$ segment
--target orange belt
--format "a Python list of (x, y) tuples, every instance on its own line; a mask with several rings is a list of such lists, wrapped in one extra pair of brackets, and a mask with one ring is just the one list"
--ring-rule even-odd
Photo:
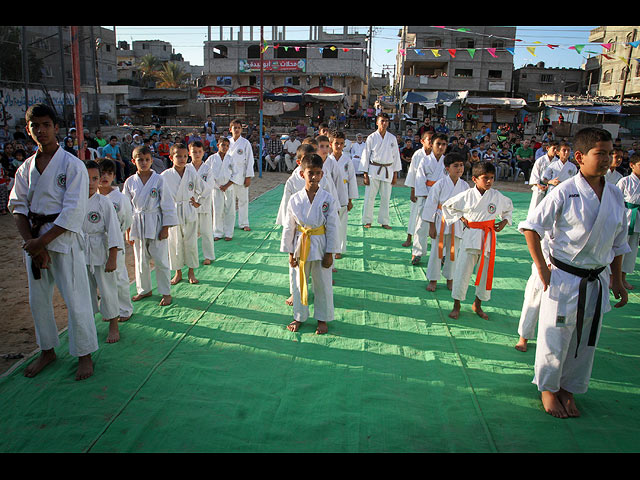
[(487, 220), (489, 221), (475, 222), (468, 222), (468, 227), (484, 230), (484, 236), (482, 241), (481, 254), (481, 260), (477, 272), (475, 285), (478, 286), (480, 282), (481, 275), (483, 270), (485, 255), (485, 250), (486, 240), (490, 231), (492, 235), (489, 264), (487, 274), (486, 289), (491, 291), (493, 277), (495, 257), (495, 243), (496, 239), (495, 228), (495, 220)]
[[(438, 255), (441, 260), (443, 258), (444, 238), (444, 232), (446, 224), (445, 222), (444, 215), (442, 215), (438, 247)], [(450, 260), (453, 261), (455, 260), (455, 233), (454, 224), (452, 223), (450, 231), (451, 242), (450, 249)], [(440, 203), (437, 208), (442, 210), (442, 206)]]
[(424, 183), (426, 183), (426, 186), (430, 187), (432, 186), (437, 182), (435, 181), (428, 180)]

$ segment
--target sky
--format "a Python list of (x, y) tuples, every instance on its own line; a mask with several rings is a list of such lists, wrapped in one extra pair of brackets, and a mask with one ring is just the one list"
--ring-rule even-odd
[[(556, 67), (579, 68), (589, 55), (589, 51), (593, 54), (602, 53), (602, 47), (595, 45), (587, 46), (580, 54), (567, 47), (578, 44), (588, 44), (589, 32), (597, 26), (527, 26), (517, 26), (516, 38), (523, 41), (516, 43), (514, 58), (514, 68), (519, 68), (528, 64), (536, 64), (542, 60), (546, 67)], [(181, 53), (184, 59), (192, 65), (204, 65), (203, 54), (203, 43), (208, 38), (208, 26), (116, 26), (117, 41), (126, 41), (130, 43), (135, 40), (161, 40), (170, 42), (176, 53)], [(401, 26), (375, 26), (372, 48), (372, 72), (379, 75), (387, 65), (393, 67), (398, 44), (401, 39), (398, 35)], [(286, 40), (307, 39), (309, 35), (309, 26), (286, 26)], [(353, 26), (349, 28), (363, 34), (368, 32), (368, 26)], [(271, 26), (264, 28), (266, 41), (270, 42)], [(219, 27), (212, 27), (212, 36), (214, 40), (218, 39)], [(336, 33), (341, 32), (343, 27), (329, 27), (325, 30), (335, 29)], [(533, 55), (529, 52), (526, 46), (536, 47)], [(259, 27), (254, 27), (256, 33), (253, 38), (259, 38)], [(551, 50), (546, 44), (559, 45)], [(246, 39), (248, 34), (244, 26)], [(115, 27), (104, 26), (111, 29)]]

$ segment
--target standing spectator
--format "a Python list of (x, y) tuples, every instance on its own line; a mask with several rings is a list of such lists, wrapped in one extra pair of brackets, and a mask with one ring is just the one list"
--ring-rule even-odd
[(211, 115), (208, 115), (205, 123), (204, 126), (205, 131), (209, 131), (207, 130), (210, 129), (212, 133), (216, 133), (216, 124), (213, 120)]
[(98, 147), (104, 147), (107, 145), (108, 141), (102, 136), (102, 132), (99, 128), (98, 130), (96, 130), (94, 139), (95, 141), (98, 145)]
[(435, 133), (435, 129), (432, 124), (431, 126), (430, 119), (427, 114), (424, 118), (423, 123), (418, 130), (418, 135), (419, 133), (421, 139), (423, 137), (422, 136), (426, 131), (430, 131)]
[(402, 171), (406, 177), (408, 170), (410, 164), (413, 156), (416, 150), (414, 147), (412, 139), (408, 138), (405, 141), (404, 149), (403, 147), (400, 151), (400, 156), (402, 163)]
[(441, 118), (439, 126), (435, 128), (436, 133), (443, 133), (447, 135), (448, 136), (450, 132), (449, 128), (446, 124), (445, 118)]
[(534, 153), (533, 149), (530, 145), (530, 141), (527, 139), (525, 139), (522, 146), (517, 149), (515, 153), (518, 167), (524, 173), (525, 179), (525, 184), (528, 184), (528, 179), (530, 178), (531, 170), (533, 166), (534, 157)]

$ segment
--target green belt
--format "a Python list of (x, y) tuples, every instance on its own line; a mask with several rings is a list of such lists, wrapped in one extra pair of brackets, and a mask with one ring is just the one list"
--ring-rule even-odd
[(625, 206), (630, 209), (631, 209), (631, 218), (628, 233), (630, 235), (634, 234), (636, 218), (640, 207), (640, 204), (634, 204), (629, 202), (625, 202)]

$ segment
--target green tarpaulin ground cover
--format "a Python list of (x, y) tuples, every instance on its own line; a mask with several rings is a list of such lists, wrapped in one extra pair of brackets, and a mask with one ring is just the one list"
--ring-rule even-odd
[(57, 361), (32, 380), (22, 376), (24, 365), (0, 380), (0, 452), (349, 452), (640, 452), (640, 296), (640, 276), (636, 273), (628, 278), (639, 288), (629, 296), (629, 305), (606, 314), (588, 393), (576, 397), (582, 418), (558, 420), (543, 412), (533, 378), (535, 341), (525, 354), (514, 349), (524, 289), (531, 263), (523, 237), (515, 228), (528, 209), (529, 194), (504, 192), (515, 202), (514, 224), (498, 234), (498, 254), (492, 299), (483, 306), (491, 319), (484, 321), (471, 312), (472, 286), (458, 321), (446, 317), (454, 304), (443, 282), (435, 293), (425, 291), (426, 256), (419, 267), (410, 266), (410, 249), (403, 247), (409, 210), (408, 189), (393, 188), (391, 232), (375, 226), (364, 230), (360, 223), (362, 201), (356, 201), (349, 220), (347, 255), (336, 263), (334, 294), (336, 318), (326, 335), (316, 335), (312, 318), (297, 334), (286, 330), (293, 310), (283, 302), (289, 296), (287, 256), (279, 252), (281, 230), (274, 223), (282, 192), (282, 185), (250, 203), (251, 232), (237, 231), (232, 242), (216, 242), (216, 262), (198, 269), (199, 285), (182, 283), (174, 287), (171, 307), (159, 307), (157, 295), (136, 303), (133, 318), (121, 326), (121, 342), (105, 344), (109, 324), (97, 319), (100, 348), (94, 355), (95, 376), (79, 383), (74, 380), (76, 360), (68, 355), (66, 334), (62, 334)]

